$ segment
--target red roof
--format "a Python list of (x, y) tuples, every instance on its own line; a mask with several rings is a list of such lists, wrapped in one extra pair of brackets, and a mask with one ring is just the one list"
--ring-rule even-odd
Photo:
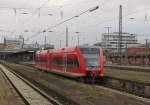
[(0, 43), (0, 49), (4, 49), (6, 47), (4, 43)]
[(145, 54), (147, 50), (148, 55), (149, 53), (150, 55), (150, 49), (145, 50), (147, 49), (143, 48), (128, 48), (128, 53), (131, 54)]

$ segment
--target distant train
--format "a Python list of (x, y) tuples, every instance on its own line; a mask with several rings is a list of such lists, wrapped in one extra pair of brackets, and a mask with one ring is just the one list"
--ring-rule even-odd
[(104, 58), (103, 49), (98, 47), (80, 46), (79, 47), (71, 48), (53, 49), (37, 51), (36, 54), (36, 66), (39, 68), (43, 69), (56, 73), (67, 76), (72, 77), (78, 78), (79, 77), (103, 77), (104, 73)]

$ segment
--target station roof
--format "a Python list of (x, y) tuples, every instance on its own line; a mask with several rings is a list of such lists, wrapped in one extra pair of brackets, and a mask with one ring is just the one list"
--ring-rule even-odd
[(2, 49), (1, 51), (0, 49), (0, 53), (7, 53), (5, 54), (18, 53), (26, 52), (30, 52), (33, 51), (31, 52), (38, 50), (36, 49)]

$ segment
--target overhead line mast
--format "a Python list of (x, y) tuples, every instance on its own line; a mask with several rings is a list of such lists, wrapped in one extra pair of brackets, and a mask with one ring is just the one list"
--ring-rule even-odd
[(120, 5), (119, 8), (119, 34), (118, 38), (119, 36), (118, 47), (118, 51), (119, 63), (121, 66), (122, 62), (122, 55), (123, 57), (122, 52), (122, 5)]

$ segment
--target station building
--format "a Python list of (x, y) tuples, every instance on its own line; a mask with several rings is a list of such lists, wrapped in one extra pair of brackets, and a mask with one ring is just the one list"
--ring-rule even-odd
[[(146, 44), (142, 44), (138, 43), (137, 36), (136, 34), (124, 33), (122, 33), (122, 37), (121, 50), (122, 51), (121, 54), (122, 63), (126, 64), (130, 64), (139, 65), (139, 64), (143, 65), (147, 64), (145, 65), (150, 65), (150, 44), (149, 42), (146, 46)], [(103, 48), (104, 48), (106, 60), (107, 63), (116, 63), (120, 62), (120, 55), (118, 54), (118, 50), (119, 34), (118, 32), (114, 32), (112, 33), (108, 33), (110, 34), (106, 33), (102, 34), (102, 38), (101, 40), (103, 41), (94, 44), (95, 46), (99, 46)]]
[[(103, 33), (102, 36), (101, 46), (105, 49), (103, 50), (106, 50), (110, 52), (110, 51), (113, 52), (118, 52), (119, 42), (119, 32), (115, 32), (111, 33), (107, 34), (109, 33)], [(127, 46), (128, 47), (133, 47), (138, 45), (137, 36), (136, 34), (124, 33), (122, 33), (122, 39), (121, 46), (122, 52), (125, 52)]]
[(12, 39), (14, 38), (4, 38), (4, 43), (1, 43), (0, 46), (0, 60), (4, 60), (16, 62), (21, 61), (34, 61), (35, 59), (35, 54), (37, 50), (46, 49), (53, 49), (54, 47), (54, 45), (48, 44), (43, 44), (43, 45), (36, 43), (38, 42), (31, 44), (25, 44), (24, 42), (24, 38), (20, 36), (21, 37), (14, 39), (16, 38)]

